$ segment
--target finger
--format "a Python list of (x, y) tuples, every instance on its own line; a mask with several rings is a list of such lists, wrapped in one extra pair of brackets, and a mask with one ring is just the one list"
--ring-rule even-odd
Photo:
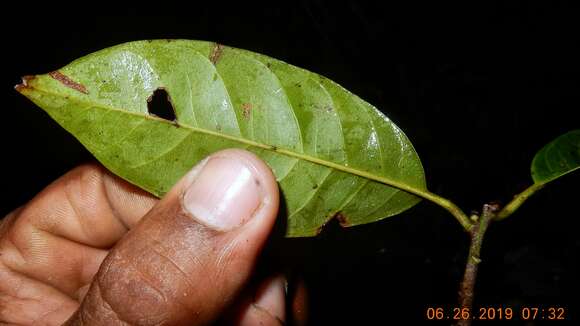
[(287, 296), (290, 302), (291, 322), (292, 325), (299, 326), (308, 325), (308, 293), (306, 285), (303, 279), (295, 279), (295, 281), (290, 283), (291, 285), (287, 290)]
[(172, 190), (121, 240), (104, 261), (77, 313), (70, 319), (69, 324), (114, 324), (120, 321), (131, 324), (206, 324), (217, 318), (244, 286), (250, 276), (259, 254), (274, 223), (278, 206), (278, 189), (274, 176), (265, 163), (249, 152), (238, 150), (227, 150), (216, 153), (202, 162), (176, 184)]
[(267, 279), (263, 282), (254, 293), (243, 298), (237, 307), (234, 319), (230, 324), (242, 326), (260, 325), (269, 326), (275, 326), (284, 325), (285, 321), (285, 309), (286, 279), (282, 276), (278, 276)]
[[(294, 278), (290, 282), (285, 278), (279, 276), (268, 279), (262, 283), (258, 290), (250, 291), (246, 290), (247, 293), (240, 298), (229, 315), (224, 321), (223, 325), (273, 325), (286, 324), (299, 326), (308, 324), (308, 295), (306, 286), (304, 280), (299, 278)], [(289, 313), (288, 317), (285, 313)]]
[(157, 201), (153, 196), (112, 174), (101, 166), (94, 164), (88, 164), (75, 169), (66, 174), (50, 185), (25, 206), (20, 215), (19, 222), (59, 237), (97, 248), (108, 248), (115, 244), (131, 226), (135, 224)]
[(41, 323), (47, 325), (59, 325), (69, 317), (78, 307), (79, 303), (58, 291), (52, 287), (9, 270), (0, 264), (0, 324), (4, 324), (31, 325)]
[(114, 176), (98, 165), (85, 165), (68, 173), (50, 185), (26, 205), (9, 216), (3, 224), (0, 236), (0, 263), (3, 267), (28, 279), (49, 285), (72, 298), (76, 298), (78, 289), (91, 281), (103, 259), (108, 253), (107, 249), (120, 239), (131, 225), (146, 213), (157, 201), (152, 196)]

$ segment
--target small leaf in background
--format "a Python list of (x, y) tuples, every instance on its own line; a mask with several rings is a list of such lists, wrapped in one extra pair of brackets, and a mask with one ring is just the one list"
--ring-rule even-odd
[[(426, 191), (424, 173), (418, 156), (404, 133), (390, 120), (375, 108), (333, 82), (321, 76), (262, 55), (209, 42), (181, 40), (157, 40), (133, 42), (102, 50), (77, 60), (63, 68), (48, 74), (24, 78), (17, 90), (42, 108), (62, 126), (70, 132), (109, 170), (136, 185), (158, 196), (165, 194), (179, 178), (204, 157), (221, 149), (238, 147), (252, 151), (268, 163), (279, 181), (286, 211), (288, 236), (314, 236), (334, 216), (345, 226), (367, 223), (400, 213), (416, 204), (420, 198), (400, 189), (418, 193)], [(148, 110), (148, 102), (157, 102), (159, 95), (171, 102), (173, 113), (164, 117)]]
[(580, 130), (573, 130), (557, 138), (543, 147), (535, 156), (532, 162), (531, 171), (534, 182), (538, 184), (543, 184), (558, 178), (579, 168), (580, 168)]

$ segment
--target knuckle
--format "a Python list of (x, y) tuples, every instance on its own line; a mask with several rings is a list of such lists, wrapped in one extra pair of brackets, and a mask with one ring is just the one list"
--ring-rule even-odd
[(44, 253), (42, 243), (35, 234), (30, 229), (30, 225), (17, 219), (8, 231), (4, 234), (0, 240), (0, 264), (13, 271), (23, 272), (42, 263), (45, 256)]
[(90, 202), (94, 200), (96, 191), (101, 188), (104, 173), (102, 167), (92, 164), (86, 164), (73, 169), (64, 179), (64, 187), (63, 187), (66, 197), (72, 206), (76, 206), (80, 203)]
[(2, 219), (0, 221), (0, 238), (1, 238), (10, 230), (11, 230), (16, 220), (20, 214), (23, 208), (22, 206), (11, 212)]

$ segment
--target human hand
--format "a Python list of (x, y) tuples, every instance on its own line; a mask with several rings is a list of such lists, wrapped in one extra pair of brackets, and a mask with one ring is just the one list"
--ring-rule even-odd
[(268, 167), (254, 155), (242, 150), (226, 150), (214, 154), (200, 163), (181, 179), (165, 197), (159, 200), (113, 175), (98, 165), (86, 165), (73, 170), (50, 185), (27, 204), (8, 215), (0, 224), (0, 322), (11, 324), (76, 325), (104, 325), (133, 324), (144, 325), (207, 324), (222, 318), (228, 312), (235, 311), (232, 322), (241, 325), (279, 325), (285, 320), (285, 282), (282, 276), (268, 278), (254, 291), (246, 290), (261, 250), (273, 226), (278, 208), (278, 189), (274, 176)]

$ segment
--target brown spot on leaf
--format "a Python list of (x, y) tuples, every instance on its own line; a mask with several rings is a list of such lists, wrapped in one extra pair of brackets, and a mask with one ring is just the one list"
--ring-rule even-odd
[(223, 50), (223, 45), (216, 43), (214, 43), (214, 44), (209, 57), (209, 60), (215, 65), (217, 64), (222, 54)]
[(253, 108), (251, 103), (243, 103), (241, 106), (242, 110), (242, 114), (245, 120), (249, 119), (251, 112), (252, 108)]
[(33, 75), (26, 75), (22, 77), (22, 80), (25, 85), (27, 85), (28, 82), (33, 80), (37, 77)]
[(78, 91), (85, 94), (89, 94), (85, 86), (81, 84), (76, 82), (67, 76), (58, 71), (54, 71), (49, 73), (49, 76), (56, 80), (60, 82), (65, 86)]
[(319, 235), (327, 225), (335, 223), (334, 222), (334, 221), (338, 222), (341, 227), (348, 227), (352, 225), (348, 222), (346, 215), (345, 215), (340, 211), (336, 213), (319, 227), (316, 230), (316, 235)]
[(334, 216), (334, 217), (339, 223), (342, 227), (350, 226), (346, 216), (341, 212), (337, 212)]
[(21, 92), (25, 89), (27, 89), (31, 88), (29, 84), (29, 82), (36, 78), (36, 76), (32, 75), (27, 75), (20, 78), (22, 79), (22, 83), (15, 86), (15, 90), (19, 92)]

